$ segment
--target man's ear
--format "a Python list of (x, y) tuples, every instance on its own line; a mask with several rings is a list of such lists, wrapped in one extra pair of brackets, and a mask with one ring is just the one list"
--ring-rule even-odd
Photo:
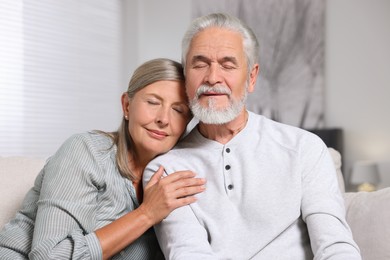
[(257, 79), (260, 69), (259, 64), (256, 63), (252, 68), (250, 73), (249, 75), (249, 79), (248, 92), (250, 92), (250, 93), (254, 91)]

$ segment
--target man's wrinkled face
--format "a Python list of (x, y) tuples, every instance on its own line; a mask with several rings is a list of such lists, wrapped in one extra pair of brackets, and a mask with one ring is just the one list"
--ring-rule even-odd
[(190, 102), (190, 106), (194, 116), (204, 123), (213, 124), (221, 124), (226, 123), (234, 119), (243, 110), (248, 90), (253, 92), (253, 84), (250, 83), (246, 57), (245, 55), (242, 36), (237, 32), (222, 28), (210, 27), (200, 32), (193, 38), (187, 55), (186, 76), (186, 89)]

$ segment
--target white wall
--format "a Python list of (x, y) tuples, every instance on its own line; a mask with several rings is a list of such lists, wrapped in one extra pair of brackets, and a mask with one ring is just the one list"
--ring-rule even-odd
[(327, 0), (327, 25), (326, 48), (326, 126), (344, 128), (345, 148), (344, 162), (346, 167), (346, 174), (348, 174), (354, 162), (358, 160), (377, 160), (381, 162), (380, 169), (386, 183), (390, 187), (390, 118), (388, 114), (390, 108), (390, 0)]
[(128, 52), (128, 62), (127, 67), (130, 72), (140, 64), (150, 59), (163, 57), (164, 58), (170, 58), (180, 62), (181, 39), (191, 19), (190, 1), (186, 0), (167, 0), (163, 1), (157, 0), (130, 0), (126, 2), (127, 19), (129, 19), (128, 24), (131, 31), (127, 34), (128, 46), (135, 47), (132, 51)]
[[(371, 159), (381, 161), (381, 172), (386, 182), (382, 185), (390, 186), (390, 119), (387, 114), (390, 110), (390, 103), (386, 100), (390, 98), (390, 0), (327, 0), (326, 59), (326, 102), (325, 107), (327, 127), (340, 127), (344, 129), (345, 147), (345, 173), (348, 174), (352, 165), (356, 160)], [(191, 18), (191, 5), (189, 0), (138, 0), (129, 2), (129, 9), (138, 11), (137, 29), (138, 33), (136, 39), (138, 44), (136, 61), (132, 55), (127, 58), (132, 61), (129, 67), (134, 66), (148, 59), (162, 56), (180, 60), (180, 46), (181, 38)]]

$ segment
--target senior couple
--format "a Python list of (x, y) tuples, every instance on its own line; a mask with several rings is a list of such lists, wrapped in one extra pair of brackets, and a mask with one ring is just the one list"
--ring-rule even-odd
[[(122, 95), (123, 119), (118, 131), (111, 133), (96, 131), (76, 135), (68, 139), (46, 163), (16, 216), (0, 233), (0, 259), (9, 259), (180, 259), (362, 259), (346, 220), (342, 195), (339, 191), (334, 167), (326, 146), (318, 137), (301, 129), (275, 122), (245, 109), (246, 96), (253, 91), (259, 71), (257, 39), (250, 28), (233, 16), (216, 13), (197, 18), (190, 25), (182, 41), (182, 64), (166, 59), (157, 59), (144, 63), (134, 73), (130, 81), (128, 91)], [(199, 122), (184, 138), (178, 142), (193, 114)]]

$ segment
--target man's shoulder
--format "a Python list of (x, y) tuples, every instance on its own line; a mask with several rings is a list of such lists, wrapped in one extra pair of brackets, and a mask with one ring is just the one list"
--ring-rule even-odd
[(277, 143), (287, 148), (296, 149), (300, 146), (308, 143), (312, 144), (317, 143), (321, 143), (321, 139), (314, 134), (304, 129), (291, 125), (284, 123), (278, 122), (268, 118), (260, 115), (254, 114), (253, 117), (255, 124), (255, 126), (261, 135), (267, 139), (272, 140)]
[(161, 166), (163, 166), (166, 174), (169, 174), (176, 171), (186, 170), (190, 169), (193, 162), (198, 159), (196, 154), (199, 153), (200, 148), (199, 143), (203, 143), (197, 139), (196, 132), (192, 131), (173, 148), (169, 151), (156, 157), (148, 163), (145, 169), (144, 174), (144, 179), (148, 180), (157, 170)]
[(156, 161), (160, 163), (171, 163), (178, 162), (176, 161), (184, 158), (188, 158), (189, 151), (191, 148), (190, 143), (186, 142), (177, 144), (174, 148), (173, 148), (169, 151), (165, 153), (158, 156), (152, 160), (152, 162)]

